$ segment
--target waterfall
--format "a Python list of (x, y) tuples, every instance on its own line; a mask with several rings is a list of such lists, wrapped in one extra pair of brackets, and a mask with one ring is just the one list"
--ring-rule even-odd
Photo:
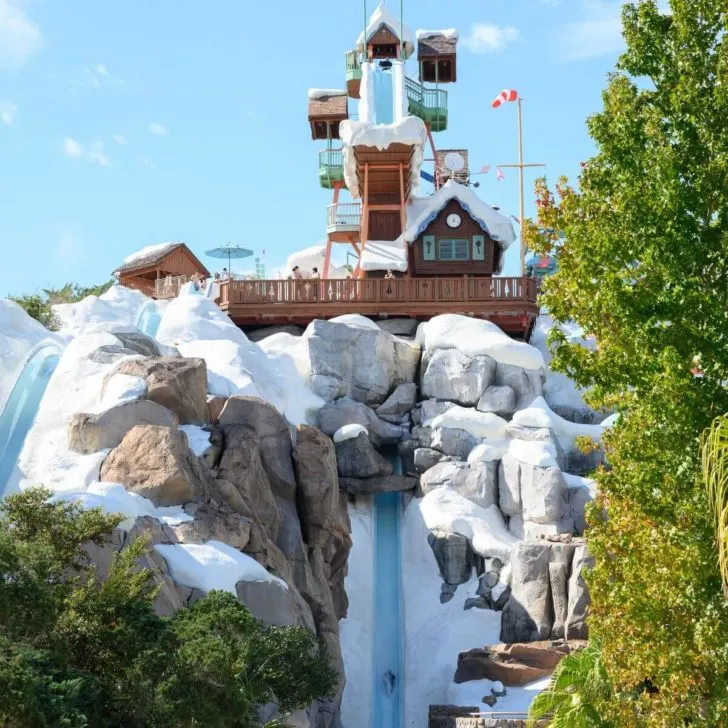
[(394, 120), (394, 95), (393, 74), (391, 69), (382, 68), (381, 66), (375, 64), (374, 71), (374, 102), (375, 106), (374, 111), (375, 119), (377, 124), (392, 124)]
[(7, 401), (0, 414), (0, 497), (4, 496), (7, 483), (15, 467), (26, 437), (32, 425), (49, 381), (58, 363), (61, 351), (54, 345), (47, 345), (39, 348), (27, 362), (16, 382)]
[[(379, 493), (374, 498), (374, 589), (373, 682), (372, 728), (399, 728), (403, 725), (404, 671), (403, 647), (404, 643), (404, 628), (402, 616), (401, 572), (400, 557), (400, 518), (402, 507), (402, 495), (398, 493)], [(401, 461), (395, 450), (387, 454), (396, 474), (401, 474)]]

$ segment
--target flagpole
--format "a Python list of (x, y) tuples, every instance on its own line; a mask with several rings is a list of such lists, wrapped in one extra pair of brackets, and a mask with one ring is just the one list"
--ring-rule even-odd
[(524, 231), (525, 209), (524, 163), (523, 144), (522, 102), (519, 94), (518, 103), (518, 124), (519, 164), (520, 186), (520, 266), (521, 276), (525, 276), (525, 248)]

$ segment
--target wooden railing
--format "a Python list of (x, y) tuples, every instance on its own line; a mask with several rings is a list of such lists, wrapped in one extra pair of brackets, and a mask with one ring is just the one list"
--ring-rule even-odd
[(343, 167), (343, 152), (341, 148), (337, 149), (323, 149), (319, 154), (319, 164), (320, 168)]
[(359, 228), (361, 224), (361, 203), (340, 203), (327, 206), (327, 228), (348, 227)]
[(191, 279), (191, 276), (181, 275), (179, 276), (169, 276), (155, 281), (154, 294), (155, 298), (160, 299), (174, 298), (178, 295), (181, 287)]
[(536, 303), (536, 280), (532, 278), (509, 277), (481, 278), (459, 277), (453, 278), (348, 279), (331, 279), (327, 280), (307, 279), (229, 281), (223, 282), (220, 287), (220, 303), (222, 307), (258, 306), (276, 304), (287, 304), (294, 307), (298, 304), (357, 303), (467, 303), (510, 302)]

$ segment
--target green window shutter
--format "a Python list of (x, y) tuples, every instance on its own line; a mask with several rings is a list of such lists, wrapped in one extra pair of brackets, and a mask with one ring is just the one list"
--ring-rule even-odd
[(436, 260), (436, 252), (435, 235), (423, 235), (423, 259), (426, 261), (432, 261)]
[(474, 235), (472, 239), (472, 259), (475, 261), (486, 261), (485, 246), (485, 235)]

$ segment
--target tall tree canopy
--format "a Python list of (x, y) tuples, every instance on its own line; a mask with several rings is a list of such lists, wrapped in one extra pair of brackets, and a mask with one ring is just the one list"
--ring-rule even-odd
[(554, 196), (543, 180), (537, 185), (538, 220), (527, 227), (529, 245), (543, 254), (558, 251), (559, 270), (544, 286), (543, 302), (557, 322), (576, 321), (598, 344), (592, 351), (570, 343), (554, 331), (555, 365), (589, 390), (593, 406), (617, 408), (619, 421), (605, 441), (610, 468), (598, 474), (600, 497), (592, 510), (588, 542), (597, 564), (589, 578), (592, 600), (590, 628), (602, 647), (603, 663), (614, 686), (614, 695), (603, 705), (604, 717), (621, 726), (725, 725), (728, 720), (728, 610), (722, 594), (709, 508), (700, 479), (699, 438), (714, 416), (728, 411), (728, 40), (728, 3), (724, 0), (671, 0), (669, 13), (659, 11), (655, 0), (626, 3), (622, 16), (627, 47), (603, 95), (604, 108), (587, 122), (598, 153), (584, 165), (577, 189), (560, 179)]

